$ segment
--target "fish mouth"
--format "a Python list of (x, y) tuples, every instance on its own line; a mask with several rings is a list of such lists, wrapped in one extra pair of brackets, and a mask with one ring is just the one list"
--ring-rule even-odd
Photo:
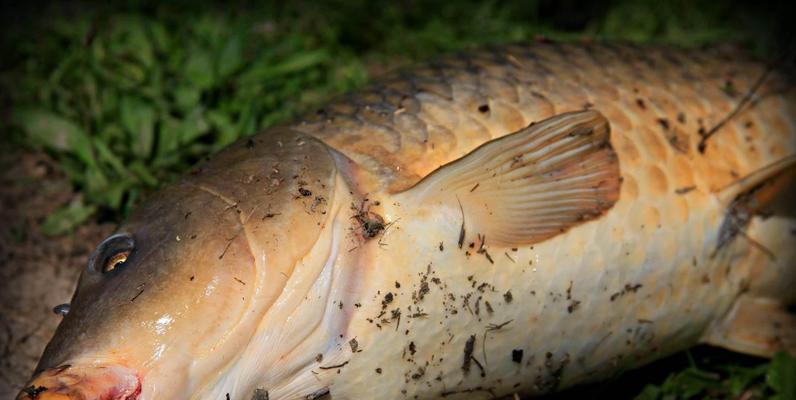
[(47, 369), (36, 375), (19, 393), (15, 400), (136, 400), (141, 392), (141, 380), (136, 372), (126, 367), (111, 365), (88, 365), (82, 366), (64, 365), (58, 367)]

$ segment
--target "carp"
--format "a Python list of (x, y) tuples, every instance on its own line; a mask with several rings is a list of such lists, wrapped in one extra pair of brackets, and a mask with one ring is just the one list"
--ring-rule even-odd
[(397, 72), (300, 119), (243, 139), (195, 167), (184, 179), (153, 196), (95, 250), (81, 276), (68, 311), (19, 399), (244, 399), (491, 398), (510, 394), (538, 395), (597, 380), (703, 342), (757, 355), (796, 350), (796, 323), (785, 307), (796, 298), (796, 229), (792, 177), (796, 160), (796, 96), (791, 73), (720, 48), (692, 50), (612, 44), (542, 42), (495, 47), (446, 57)]

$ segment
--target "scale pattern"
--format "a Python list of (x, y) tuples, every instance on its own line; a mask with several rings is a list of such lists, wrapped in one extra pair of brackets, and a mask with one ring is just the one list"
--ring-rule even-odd
[[(527, 46), (515, 45), (456, 55), (394, 73), (378, 83), (322, 109), (295, 126), (299, 130), (317, 136), (376, 174), (392, 192), (405, 189), (439, 166), (456, 159), (481, 144), (558, 113), (592, 107), (603, 113), (611, 123), (614, 145), (626, 170), (640, 171), (640, 179), (655, 193), (695, 187), (709, 192), (791, 153), (796, 149), (796, 128), (792, 116), (796, 114), (795, 92), (790, 78), (766, 69), (766, 65), (740, 56), (733, 49), (679, 50), (670, 48), (588, 43), (568, 44), (542, 42)], [(762, 83), (745, 107), (700, 147), (705, 135), (734, 110), (762, 76)], [(627, 182), (631, 196), (638, 182)]]
[[(784, 299), (792, 296), (795, 222), (787, 218), (754, 219), (745, 233), (750, 240), (735, 240), (719, 252), (716, 248), (727, 209), (716, 193), (742, 177), (796, 153), (796, 92), (789, 76), (727, 49), (691, 50), (591, 43), (565, 44), (542, 42), (526, 46), (508, 46), (448, 57), (396, 73), (323, 109), (294, 125), (294, 129), (317, 136), (370, 172), (369, 196), (383, 200), (385, 219), (396, 223), (373, 246), (364, 274), (347, 334), (357, 338), (359, 349), (341, 371), (334, 371), (331, 391), (335, 398), (375, 398), (384, 395), (409, 398), (486, 398), (513, 393), (540, 394), (609, 376), (695, 344), (724, 315), (741, 293)], [(618, 202), (602, 217), (535, 245), (512, 249), (491, 247), (489, 260), (471, 249), (476, 233), (470, 232), (462, 250), (455, 245), (461, 219), (458, 210), (427, 212), (404, 208), (388, 194), (406, 190), (435, 169), (462, 156), (486, 142), (556, 114), (588, 108), (598, 109), (608, 119), (623, 181)], [(773, 260), (753, 242), (777, 254)]]

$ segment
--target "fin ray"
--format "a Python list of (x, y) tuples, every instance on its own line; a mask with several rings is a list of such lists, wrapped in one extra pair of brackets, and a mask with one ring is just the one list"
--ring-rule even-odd
[(618, 159), (610, 144), (610, 128), (607, 120), (597, 111), (587, 110), (560, 114), (506, 136), (487, 142), (463, 157), (439, 168), (427, 176), (410, 189), (400, 194), (408, 202), (420, 206), (458, 207), (460, 201), (465, 214), (466, 231), (479, 234), (492, 244), (510, 246), (536, 243), (600, 215), (612, 206), (618, 198), (620, 183)]
[(783, 350), (788, 352), (792, 355), (796, 355), (796, 316), (789, 313), (778, 301), (765, 298), (759, 298), (741, 295), (724, 320), (712, 327), (702, 339), (705, 343), (748, 354), (766, 357), (771, 357), (777, 352)]

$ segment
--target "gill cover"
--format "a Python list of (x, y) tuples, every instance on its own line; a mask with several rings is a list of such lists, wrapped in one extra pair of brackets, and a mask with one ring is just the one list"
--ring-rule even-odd
[[(287, 129), (273, 129), (248, 139), (242, 140), (197, 167), (181, 182), (165, 189), (140, 207), (121, 229), (98, 247), (81, 277), (68, 314), (47, 347), (35, 373), (41, 376), (55, 368), (76, 369), (81, 365), (112, 365), (132, 369), (142, 380), (142, 398), (185, 398), (220, 379), (218, 373), (234, 363), (257, 329), (260, 322), (291, 277), (297, 264), (315, 245), (329, 218), (328, 209), (333, 202), (336, 167), (329, 149), (319, 141)], [(85, 392), (77, 383), (63, 387), (64, 393), (78, 395)]]

